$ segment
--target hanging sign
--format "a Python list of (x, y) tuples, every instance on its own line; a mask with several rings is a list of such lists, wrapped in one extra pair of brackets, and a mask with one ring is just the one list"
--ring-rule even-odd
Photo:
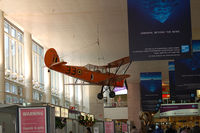
[(160, 104), (162, 101), (162, 81), (161, 72), (142, 72), (144, 73), (140, 73), (140, 79), (141, 97), (141, 103), (142, 109), (143, 111), (147, 111), (154, 112), (159, 110)]
[(130, 55), (131, 59), (135, 61), (154, 60), (173, 59), (176, 57), (187, 57), (191, 55), (191, 40), (192, 42), (191, 27), (190, 0), (128, 0), (128, 15), (129, 37), (129, 47)]

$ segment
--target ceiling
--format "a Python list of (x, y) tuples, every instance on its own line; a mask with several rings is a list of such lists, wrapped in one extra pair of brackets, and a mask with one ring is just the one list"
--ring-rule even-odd
[[(127, 0), (0, 0), (0, 9), (4, 11), (5, 17), (18, 26), (23, 28), (22, 30), (30, 32), (38, 43), (45, 47), (49, 48), (52, 47), (56, 49), (61, 57), (70, 64), (79, 65), (94, 64), (99, 65), (103, 65), (109, 62), (129, 55), (128, 36), (127, 6)], [(139, 81), (139, 72), (162, 72), (164, 82), (168, 80), (168, 61), (143, 61), (141, 62), (133, 62), (128, 72), (131, 74), (130, 82)], [(200, 0), (191, 0), (192, 24), (193, 39), (200, 39), (200, 19), (199, 15), (200, 11)]]

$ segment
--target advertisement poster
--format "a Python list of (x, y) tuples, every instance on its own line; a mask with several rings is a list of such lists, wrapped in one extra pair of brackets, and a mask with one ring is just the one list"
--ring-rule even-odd
[(175, 69), (176, 67), (175, 74), (176, 93), (176, 99), (187, 100), (193, 100), (194, 102), (196, 95), (196, 90), (198, 90), (200, 85), (200, 47), (200, 40), (193, 40), (192, 47), (192, 51), (193, 53), (191, 58), (188, 58), (175, 60)]
[(200, 40), (193, 40), (192, 43), (192, 57), (188, 58), (180, 59), (176, 59), (175, 62), (169, 62), (169, 76), (170, 90), (171, 100), (194, 100), (196, 95), (196, 89), (198, 89), (200, 84), (199, 82), (200, 78), (200, 71), (199, 67), (200, 61), (199, 63), (200, 55)]
[(192, 51), (193, 53), (200, 52), (200, 40), (192, 40)]
[(191, 21), (190, 4), (190, 0), (128, 0), (128, 15), (129, 37), (129, 45), (130, 55), (131, 59), (135, 61), (154, 60), (172, 59), (180, 57), (189, 57), (191, 54), (191, 45), (192, 41), (191, 30)]
[(186, 87), (191, 88), (195, 88), (197, 85), (197, 88), (200, 84), (199, 82), (200, 80), (200, 40), (194, 40), (192, 46), (193, 53), (191, 58), (187, 58), (183, 59), (175, 60), (175, 65), (176, 69), (175, 73), (176, 85), (188, 86)]
[(141, 96), (141, 100), (142, 110), (145, 111), (149, 111), (154, 112), (159, 110), (160, 104), (162, 101), (162, 81), (161, 72), (146, 72), (144, 73), (140, 73), (140, 80)]
[(187, 88), (183, 86), (177, 86), (175, 82), (175, 64), (172, 60), (171, 62), (168, 62), (169, 75), (169, 79), (170, 93), (170, 99), (173, 100), (177, 101), (178, 100), (189, 100), (190, 98), (189, 89), (187, 92)]
[(114, 133), (114, 122), (104, 122), (105, 132), (106, 133)]
[(127, 125), (128, 124), (122, 123), (122, 132), (126, 133), (128, 128)]
[(175, 60), (175, 68), (176, 66), (175, 77), (176, 85), (182, 85), (194, 88), (196, 86), (198, 87), (200, 84), (200, 57), (200, 53), (193, 53), (192, 58), (183, 59)]
[(32, 108), (19, 108), (19, 133), (47, 133), (46, 116), (46, 108), (44, 107), (32, 107), (34, 108), (30, 107)]

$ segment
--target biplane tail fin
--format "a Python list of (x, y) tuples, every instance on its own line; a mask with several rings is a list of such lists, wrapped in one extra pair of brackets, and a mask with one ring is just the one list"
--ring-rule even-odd
[(53, 48), (51, 48), (47, 50), (44, 58), (45, 65), (49, 68), (52, 66), (50, 65), (60, 62), (59, 56), (58, 55), (55, 49)]

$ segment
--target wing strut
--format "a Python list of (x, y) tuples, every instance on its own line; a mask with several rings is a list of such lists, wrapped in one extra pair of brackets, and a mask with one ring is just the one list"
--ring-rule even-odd
[(121, 64), (117, 67), (115, 74), (116, 75), (120, 68), (123, 64), (124, 61), (122, 60)]
[(127, 67), (123, 74), (125, 75), (125, 74), (132, 63), (132, 60)]

